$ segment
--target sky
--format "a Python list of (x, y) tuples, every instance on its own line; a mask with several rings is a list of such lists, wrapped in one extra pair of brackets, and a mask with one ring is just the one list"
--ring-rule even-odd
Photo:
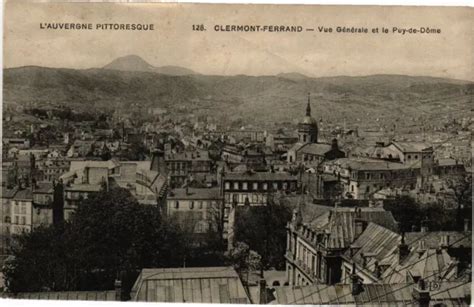
[[(473, 38), (474, 8), (424, 7), (320, 6), (297, 5), (293, 6), (261, 5), (163, 4), (59, 3), (55, 4), (17, 0), (10, 1), (4, 6), (4, 67), (10, 68), (30, 65), (81, 69), (102, 67), (118, 57), (134, 54), (139, 56), (154, 66), (175, 65), (185, 67), (203, 74), (226, 75), (267, 75), (296, 72), (315, 77), (344, 75), (399, 74), (434, 76), (474, 81), (473, 59), (474, 49)], [(138, 23), (154, 25), (155, 31), (41, 30), (40, 23), (73, 23)], [(213, 26), (220, 25), (293, 25), (316, 29), (312, 32), (290, 33), (268, 33), (216, 32)], [(405, 28), (427, 27), (441, 30), (441, 34), (392, 34), (392, 27)], [(379, 28), (379, 34), (335, 33), (337, 26), (356, 27)], [(333, 27), (333, 33), (319, 33), (318, 26)], [(192, 31), (192, 25), (204, 24), (206, 31)], [(389, 28), (389, 34), (380, 33), (382, 27)]]

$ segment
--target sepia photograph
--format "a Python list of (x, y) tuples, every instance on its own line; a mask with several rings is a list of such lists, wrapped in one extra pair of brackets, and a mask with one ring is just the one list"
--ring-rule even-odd
[(3, 5), (2, 128), (0, 234), (0, 305), (26, 300), (33, 305), (42, 301), (91, 301), (161, 303), (388, 306), (471, 306), (472, 253), (472, 151), (474, 74), (473, 7), (236, 4), (110, 3), (10, 0)]

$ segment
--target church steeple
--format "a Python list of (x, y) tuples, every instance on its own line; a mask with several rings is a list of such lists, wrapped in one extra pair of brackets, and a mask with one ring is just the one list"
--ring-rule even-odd
[(310, 93), (308, 93), (308, 100), (306, 110), (306, 116), (307, 116), (311, 117), (311, 113), (310, 98)]
[(311, 117), (310, 92), (308, 93), (308, 97), (306, 109), (306, 115), (299, 124), (298, 127), (299, 143), (317, 143), (318, 131), (317, 123), (315, 119)]

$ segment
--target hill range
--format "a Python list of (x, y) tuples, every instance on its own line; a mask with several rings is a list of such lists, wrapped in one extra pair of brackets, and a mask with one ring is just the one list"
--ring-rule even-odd
[(474, 87), (474, 82), (419, 76), (391, 75), (377, 75), (354, 77), (343, 76), (315, 78), (296, 73), (284, 73), (273, 76), (249, 76), (245, 75), (225, 76), (212, 76), (199, 74), (191, 70), (177, 66), (153, 66), (137, 56), (127, 56), (113, 61), (103, 67), (82, 70), (59, 68), (49, 68), (32, 66), (4, 69), (4, 103), (24, 105), (31, 103), (39, 105), (62, 105), (79, 110), (89, 110), (94, 106), (101, 109), (125, 109), (136, 106), (165, 108), (171, 111), (178, 109), (234, 119), (241, 118), (249, 122), (261, 121), (266, 122), (294, 122), (303, 115), (308, 93), (311, 93), (314, 117), (332, 121), (339, 121), (343, 118), (355, 121), (373, 120), (387, 118), (411, 118), (416, 120), (417, 115), (435, 119), (448, 114), (457, 116), (471, 112), (472, 95)]

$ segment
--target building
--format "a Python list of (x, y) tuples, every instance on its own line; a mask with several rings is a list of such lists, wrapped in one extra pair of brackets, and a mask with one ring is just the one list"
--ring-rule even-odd
[(343, 194), (345, 198), (362, 199), (368, 199), (376, 192), (385, 188), (404, 188), (410, 190), (415, 188), (420, 170), (401, 163), (385, 161), (377, 159), (357, 158), (343, 158), (324, 162), (321, 166), (322, 173), (331, 174), (337, 177), (338, 181), (342, 184), (343, 190)]
[(366, 207), (362, 208), (353, 208), (343, 207), (331, 208), (309, 204), (305, 204), (294, 211), (292, 221), (287, 224), (287, 242), (286, 265), (287, 277), (290, 285), (297, 286), (315, 284), (333, 284), (343, 281), (342, 262), (344, 253), (351, 245), (364, 231), (370, 222), (383, 226), (393, 231), (397, 228), (396, 223), (391, 213), (381, 208)]
[(54, 188), (52, 183), (36, 183), (32, 186), (33, 190), (33, 212), (32, 217), (33, 229), (42, 225), (49, 225), (53, 223), (53, 212)]
[(219, 188), (203, 188), (199, 189), (193, 188), (174, 189), (169, 191), (167, 198), (165, 211), (167, 216), (177, 219), (180, 226), (187, 229), (191, 234), (202, 234), (207, 233), (210, 229), (216, 230), (220, 227), (221, 219), (223, 212), (223, 199)]
[(329, 144), (318, 142), (318, 127), (317, 122), (311, 115), (310, 98), (308, 94), (308, 101), (306, 109), (306, 114), (298, 125), (298, 142), (293, 145), (287, 152), (287, 162), (293, 164), (299, 164), (315, 166), (326, 160), (330, 160), (345, 157), (345, 153), (339, 149), (338, 144), (336, 139), (333, 140), (331, 144)]
[(32, 231), (33, 226), (32, 214), (33, 212), (33, 196), (32, 189), (23, 185), (12, 189), (2, 189), (2, 212), (0, 228), (4, 231), (3, 233), (6, 237)]
[(209, 153), (207, 151), (195, 150), (197, 151), (188, 152), (184, 151), (178, 153), (174, 153), (170, 151), (165, 152), (164, 159), (166, 166), (166, 172), (169, 178), (169, 183), (172, 188), (181, 187), (189, 180), (202, 180), (206, 181), (206, 177), (212, 172), (212, 161), (209, 157)]
[(231, 267), (204, 267), (200, 268), (163, 268), (143, 269), (137, 279), (131, 291), (131, 300), (143, 302), (182, 303), (202, 303), (209, 304), (213, 303), (222, 304), (250, 304), (251, 302), (248, 293), (245, 289), (236, 271)]

